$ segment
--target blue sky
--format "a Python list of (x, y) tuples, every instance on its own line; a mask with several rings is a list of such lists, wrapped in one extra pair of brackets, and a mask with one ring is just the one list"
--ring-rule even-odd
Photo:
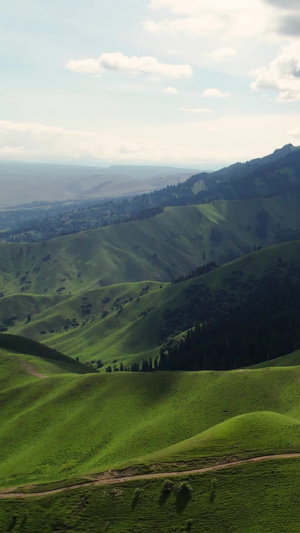
[(2, 0), (0, 6), (0, 56), (1, 70), (0, 99), (0, 158), (8, 160), (67, 162), (107, 165), (113, 163), (160, 164), (215, 168), (227, 163), (263, 155), (289, 142), (300, 144), (300, 0), (160, 0), (13, 0)]

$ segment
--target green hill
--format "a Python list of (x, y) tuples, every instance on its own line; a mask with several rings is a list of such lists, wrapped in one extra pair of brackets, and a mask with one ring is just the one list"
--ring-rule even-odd
[[(78, 477), (94, 472), (129, 466), (135, 460), (142, 457), (149, 466), (147, 454), (158, 453), (157, 459), (162, 462), (181, 461), (185, 450), (187, 460), (197, 464), (210, 463), (233, 456), (244, 457), (254, 454), (263, 455), (270, 452), (282, 453), (295, 450), (299, 441), (299, 396), (298, 367), (224, 372), (157, 373), (151, 374), (120, 373), (79, 376), (73, 375), (48, 375), (47, 379), (33, 379), (1, 392), (1, 404), (0, 421), (1, 428), (0, 450), (2, 486), (13, 486), (31, 483), (42, 483)], [(236, 418), (249, 412), (249, 418)], [(255, 435), (265, 427), (257, 441)]]
[(197, 460), (201, 457), (203, 461), (208, 460), (213, 457), (222, 460), (231, 450), (232, 454), (231, 459), (240, 458), (250, 456), (255, 457), (260, 455), (263, 449), (266, 455), (279, 453), (286, 449), (297, 452), (300, 435), (300, 421), (282, 414), (261, 411), (237, 416), (218, 424), (195, 436), (165, 449), (132, 462), (132, 464), (140, 464), (147, 465), (182, 462), (182, 464)]
[(299, 196), (295, 194), (284, 198), (280, 197), (231, 201), (219, 201), (209, 204), (194, 206), (168, 208), (161, 214), (149, 219), (130, 222), (67, 236), (40, 243), (0, 243), (0, 281), (1, 293), (5, 296), (17, 293), (66, 296), (112, 284), (145, 280), (168, 281), (188, 272), (199, 265), (212, 260), (222, 264), (252, 251), (258, 245), (264, 246), (281, 241), (292, 240), (298, 235), (300, 226)]
[(260, 368), (277, 367), (281, 367), (296, 366), (300, 365), (300, 350), (297, 350), (289, 354), (257, 364), (258, 365), (253, 365), (252, 368)]
[[(61, 302), (54, 296), (14, 295), (0, 300), (6, 306), (0, 307), (0, 324), (7, 315), (15, 317), (14, 324), (9, 331), (42, 341), (62, 352), (85, 361), (101, 359), (106, 364), (121, 363), (126, 364), (158, 355), (160, 347), (169, 338), (175, 337), (203, 320), (214, 316), (217, 311), (233, 308), (247, 300), (254, 291), (258, 289), (265, 275), (292, 279), (292, 272), (300, 268), (300, 241), (267, 247), (206, 274), (177, 284), (168, 285), (151, 282), (145, 282), (104, 287), (78, 295), (61, 297)], [(33, 317), (28, 323), (27, 312)]]
[[(38, 368), (50, 365), (50, 373), (53, 373), (53, 369), (51, 365), (56, 365), (57, 371), (68, 371), (71, 373), (83, 374), (94, 373), (94, 369), (87, 366), (45, 345), (30, 339), (23, 337), (14, 335), (0, 334), (0, 349), (2, 354), (7, 355), (11, 354), (11, 360), (18, 360), (16, 354), (20, 355), (21, 354), (24, 359), (33, 361)], [(25, 371), (29, 369), (29, 373), (35, 374), (34, 370), (31, 372), (29, 366), (26, 370), (26, 363), (23, 367)], [(32, 358), (25, 357), (26, 355), (33, 356)], [(3, 384), (5, 380), (2, 375)]]
[(243, 465), (238, 467), (186, 477), (173, 479), (169, 491), (164, 490), (164, 480), (131, 481), (117, 485), (88, 487), (42, 497), (23, 500), (0, 500), (0, 533), (21, 530), (32, 533), (63, 531), (98, 533), (107, 530), (113, 533), (156, 533), (185, 532), (226, 533), (230, 531), (237, 533), (245, 532), (250, 533), (299, 533), (300, 509), (298, 504), (299, 490), (300, 460), (289, 460), (285, 460)]

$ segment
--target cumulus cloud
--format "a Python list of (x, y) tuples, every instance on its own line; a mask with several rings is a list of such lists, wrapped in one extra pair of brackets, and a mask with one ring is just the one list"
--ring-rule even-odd
[(179, 111), (186, 112), (188, 112), (196, 114), (207, 114), (212, 112), (212, 110), (207, 108), (195, 108), (181, 107), (180, 106)]
[(300, 10), (299, 0), (265, 0), (267, 4), (271, 5), (271, 6), (283, 9), (289, 9)]
[(278, 27), (279, 31), (281, 34), (293, 37), (293, 36), (297, 37), (299, 36), (300, 28), (300, 16), (298, 15), (294, 15), (292, 16), (286, 16), (281, 19)]
[(26, 156), (27, 158), (44, 157), (61, 157), (79, 159), (81, 158), (110, 159), (118, 158), (118, 154), (122, 154), (126, 160), (126, 154), (134, 153), (139, 151), (139, 142), (108, 135), (102, 135), (98, 133), (63, 129), (65, 128), (47, 126), (39, 123), (20, 123), (8, 121), (0, 121), (0, 156)]
[(272, 15), (274, 11), (271, 5), (266, 3), (261, 0), (229, 0), (214, 0), (214, 3), (210, 0), (151, 0), (150, 7), (156, 11), (164, 9), (169, 11), (172, 16), (162, 19), (158, 21), (150, 19), (145, 22), (145, 29), (152, 33), (178, 34), (197, 35), (209, 35), (215, 33), (222, 37), (231, 36), (244, 37), (256, 35), (265, 36), (267, 30), (272, 31), (274, 23)]
[(251, 88), (255, 90), (269, 90), (278, 92), (278, 101), (289, 101), (291, 102), (300, 100), (300, 43), (294, 42), (283, 48), (281, 53), (272, 61), (268, 67), (263, 67), (253, 73), (256, 77), (256, 80), (251, 84)]
[(164, 94), (176, 95), (178, 94), (178, 90), (174, 87), (167, 87), (163, 89), (162, 92)]
[(66, 64), (66, 68), (74, 72), (81, 74), (90, 73), (88, 74), (101, 75), (106, 71), (127, 72), (135, 74), (139, 73), (161, 77), (176, 78), (190, 78), (192, 75), (192, 69), (190, 65), (176, 65), (164, 63), (160, 63), (156, 58), (149, 56), (139, 57), (135, 56), (129, 57), (119, 52), (114, 53), (104, 53), (96, 59), (71, 60)]
[(266, 3), (270, 5), (277, 10), (277, 22), (276, 26), (278, 33), (288, 36), (294, 37), (299, 37), (300, 25), (300, 4), (299, 0), (265, 0)]
[(219, 49), (211, 53), (206, 54), (206, 56), (215, 62), (221, 62), (219, 63), (227, 62), (237, 57), (237, 51), (235, 48), (225, 47), (220, 49)]
[(205, 89), (202, 94), (202, 97), (207, 98), (221, 99), (229, 97), (229, 93), (225, 93), (223, 92), (218, 89), (210, 88), (212, 89), (207, 88), (209, 89)]

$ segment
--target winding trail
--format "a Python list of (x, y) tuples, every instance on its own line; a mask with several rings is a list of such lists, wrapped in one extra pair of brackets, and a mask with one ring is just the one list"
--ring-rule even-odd
[(47, 378), (48, 376), (45, 375), (37, 372), (34, 366), (28, 362), (22, 361), (21, 364), (22, 368), (23, 368), (30, 374), (38, 378), (43, 379)]
[(35, 497), (42, 497), (60, 493), (81, 488), (97, 486), (121, 484), (127, 482), (141, 480), (147, 480), (177, 477), (184, 477), (209, 472), (217, 471), (235, 467), (246, 464), (253, 463), (262, 462), (270, 460), (276, 460), (300, 458), (300, 452), (298, 453), (283, 454), (260, 456), (252, 458), (225, 463), (222, 463), (211, 466), (191, 470), (181, 471), (166, 472), (118, 477), (114, 477), (108, 472), (101, 475), (98, 479), (55, 489), (45, 491), (25, 493), (19, 492), (12, 492), (15, 490), (10, 488), (0, 491), (0, 499), (23, 499)]

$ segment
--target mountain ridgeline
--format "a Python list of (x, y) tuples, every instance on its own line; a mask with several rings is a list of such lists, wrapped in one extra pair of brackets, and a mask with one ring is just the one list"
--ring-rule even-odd
[[(287, 145), (268, 156), (245, 163), (238, 163), (221, 170), (211, 173), (204, 172), (194, 175), (185, 181), (159, 189), (159, 177), (157, 181), (157, 190), (146, 194), (141, 194), (108, 201), (96, 202), (89, 206), (85, 203), (78, 207), (76, 203), (70, 208), (67, 202), (64, 210), (55, 204), (33, 209), (29, 216), (27, 209), (9, 211), (0, 214), (1, 240), (19, 242), (23, 241), (32, 242), (37, 242), (90, 229), (94, 229), (133, 220), (137, 220), (157, 215), (166, 207), (210, 203), (215, 200), (232, 200), (236, 199), (265, 198), (300, 192), (300, 150), (292, 145)], [(51, 215), (47, 217), (47, 209)]]

